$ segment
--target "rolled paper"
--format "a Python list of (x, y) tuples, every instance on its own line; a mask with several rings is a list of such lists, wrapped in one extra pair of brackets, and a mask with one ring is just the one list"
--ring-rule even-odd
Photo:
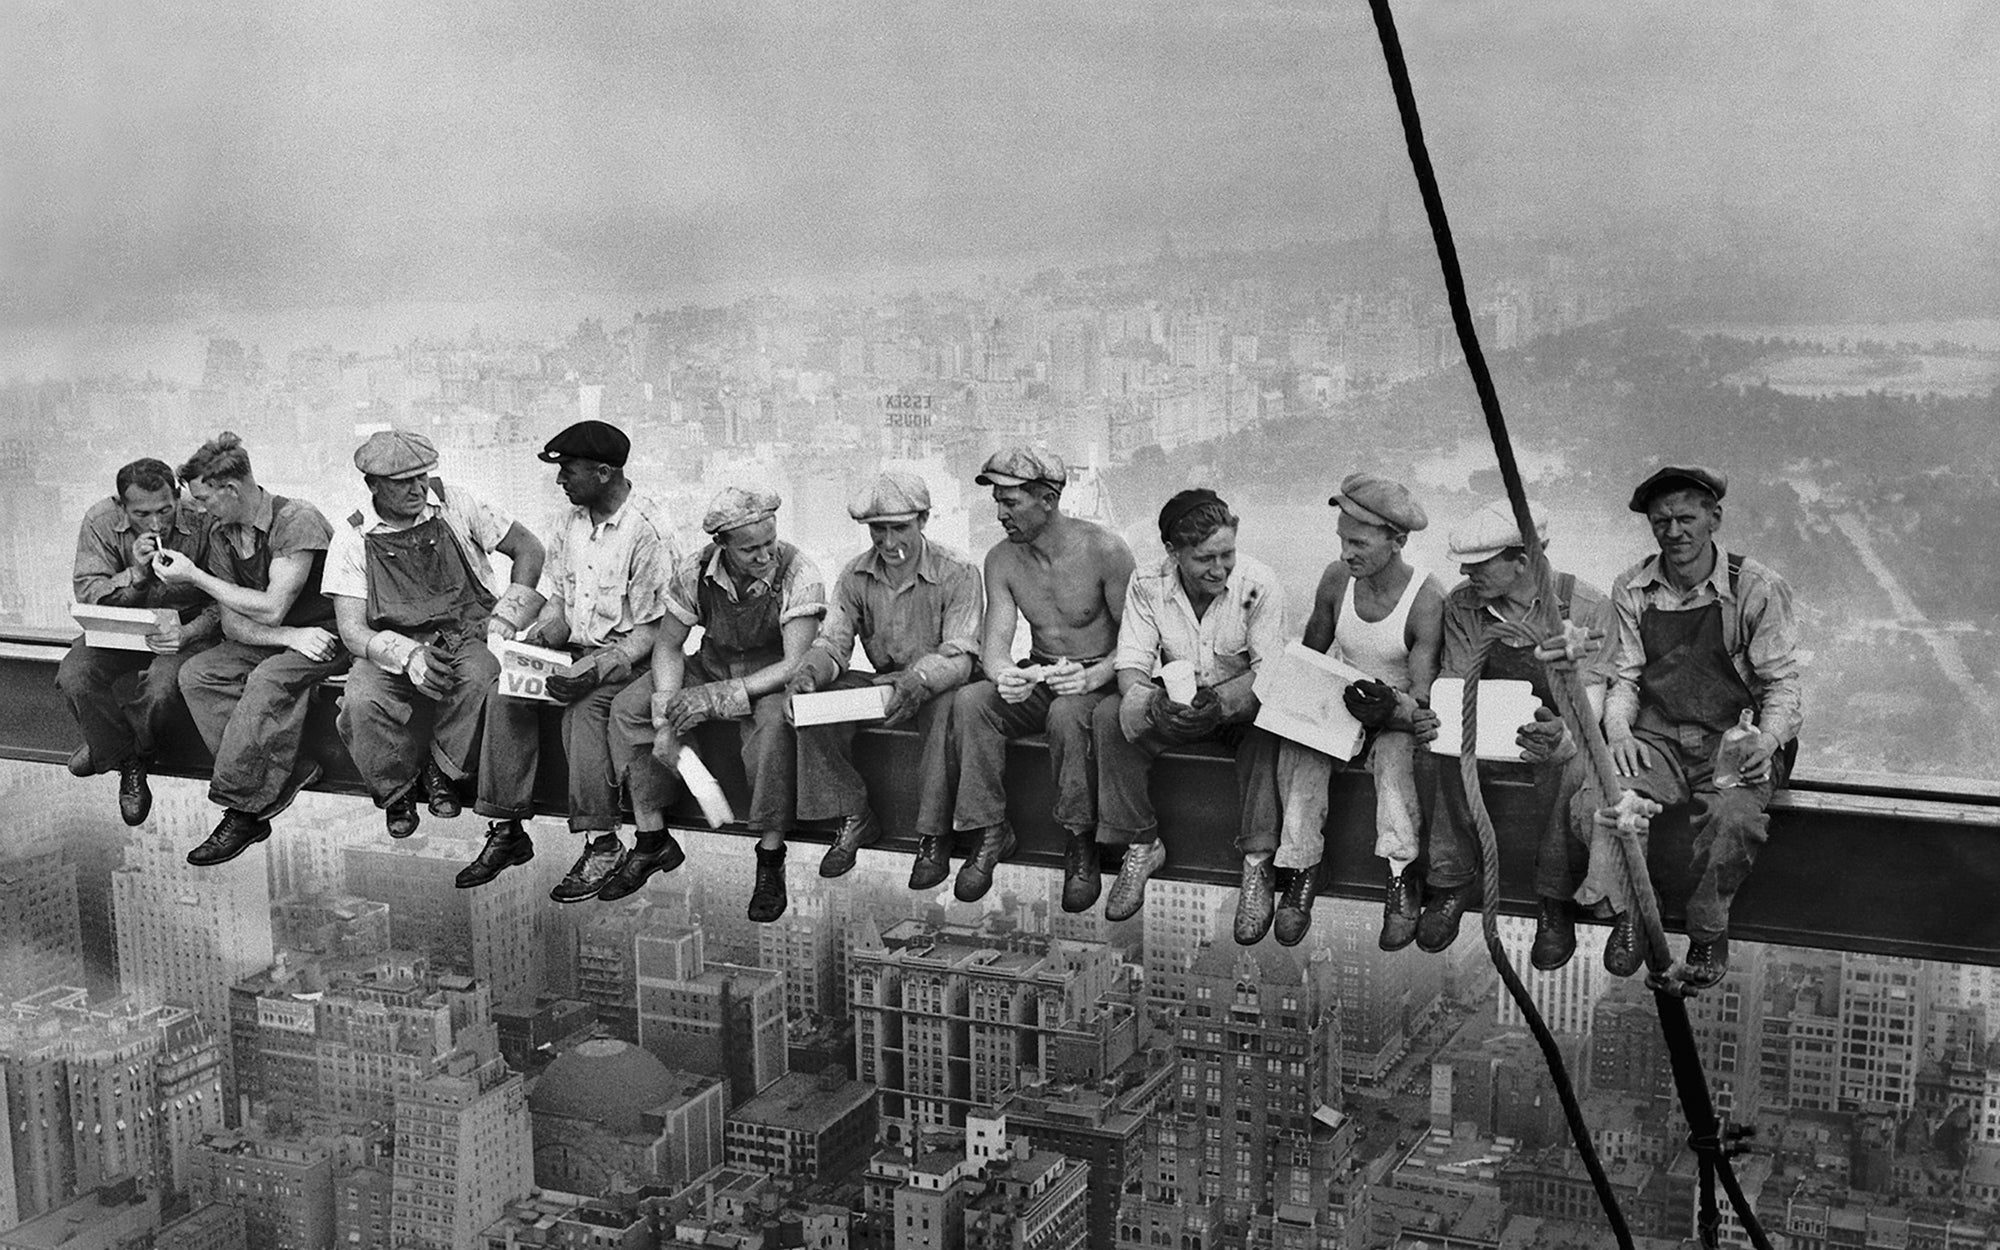
[(683, 744), (676, 759), (682, 780), (700, 807), (707, 822), (713, 829), (735, 820), (733, 809), (720, 785), (692, 747)]

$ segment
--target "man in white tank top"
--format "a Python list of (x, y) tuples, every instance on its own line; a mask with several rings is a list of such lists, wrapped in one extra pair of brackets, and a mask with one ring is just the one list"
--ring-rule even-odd
[[(1413, 940), (1421, 907), (1420, 882), (1406, 869), (1420, 856), (1417, 739), (1435, 736), (1435, 721), (1426, 704), (1438, 669), (1444, 596), (1439, 579), (1405, 561), (1407, 535), (1428, 525), (1428, 517), (1404, 486), (1371, 473), (1349, 475), (1328, 503), (1340, 509), (1341, 558), (1328, 565), (1319, 582), (1303, 642), (1369, 674), (1393, 693), (1376, 701), (1380, 727), (1367, 754), (1377, 793), (1376, 854), (1389, 861), (1390, 871), (1380, 947), (1398, 950)], [(1281, 944), (1294, 945), (1306, 935), (1317, 890), (1333, 758), (1287, 740), (1278, 754), (1278, 780), (1284, 813), (1276, 864), (1281, 882), (1274, 930)], [(1349, 688), (1350, 707), (1369, 701), (1357, 685)]]

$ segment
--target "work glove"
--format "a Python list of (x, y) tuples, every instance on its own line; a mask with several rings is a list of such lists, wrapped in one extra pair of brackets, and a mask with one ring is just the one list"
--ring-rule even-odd
[(806, 653), (787, 684), (787, 691), (791, 694), (812, 693), (833, 682), (839, 675), (840, 665), (826, 650), (814, 647)]
[(451, 670), (448, 658), (436, 646), (420, 645), (413, 648), (404, 661), (404, 674), (420, 692), (434, 699), (442, 698), (450, 689)]
[(1559, 764), (1567, 762), (1577, 754), (1578, 748), (1565, 722), (1552, 710), (1544, 706), (1537, 708), (1533, 721), (1517, 730), (1517, 743), (1523, 750), (1527, 762)]
[(891, 687), (892, 692), (885, 706), (885, 726), (893, 727), (911, 719), (930, 696), (931, 691), (914, 669), (906, 668), (893, 673), (876, 675), (872, 684)]
[(556, 673), (547, 678), (545, 688), (551, 696), (564, 703), (573, 703), (600, 686), (623, 681), (631, 677), (632, 661), (616, 647), (604, 647), (592, 653), (572, 668), (573, 674)]
[(1383, 682), (1372, 679), (1365, 679), (1348, 684), (1343, 693), (1343, 702), (1350, 714), (1368, 730), (1378, 730), (1387, 725), (1394, 716), (1398, 706), (1398, 692)]
[(543, 596), (532, 587), (516, 583), (509, 585), (496, 601), (486, 625), (487, 637), (513, 640), (534, 623), (545, 601)]
[(742, 679), (727, 679), (682, 689), (673, 696), (666, 713), (670, 728), (681, 734), (707, 720), (743, 718), (751, 713), (750, 697)]
[(1222, 709), (1220, 701), (1211, 689), (1201, 687), (1188, 705), (1173, 704), (1169, 700), (1171, 737), (1174, 742), (1187, 743), (1201, 740), (1211, 735), (1221, 721)]

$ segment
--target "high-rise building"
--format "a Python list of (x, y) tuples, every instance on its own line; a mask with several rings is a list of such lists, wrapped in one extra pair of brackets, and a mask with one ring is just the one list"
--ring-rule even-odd
[(247, 1228), (243, 1209), (223, 1202), (211, 1202), (195, 1208), (180, 1218), (162, 1226), (154, 1241), (154, 1250), (248, 1250)]
[(0, 1002), (10, 1003), (58, 985), (79, 986), (86, 981), (75, 866), (55, 844), (40, 843), (52, 849), (0, 859)]
[(754, 1095), (786, 1074), (788, 1040), (783, 972), (707, 961), (703, 926), (677, 923), (671, 916), (653, 916), (634, 939), (639, 1044), (665, 1062), (686, 1070), (720, 1076), (727, 1081), (732, 1106)]
[(786, 914), (773, 922), (759, 926), (757, 965), (783, 973), (788, 1014), (794, 1019), (824, 1019), (840, 1013), (846, 998), (845, 988), (836, 979), (836, 950), (840, 936), (839, 927), (830, 920), (825, 892), (814, 890), (794, 899)]
[(1035, 1087), (1015, 1093), (992, 1111), (1006, 1120), (1010, 1130), (1024, 1137), (1036, 1151), (1053, 1151), (1088, 1164), (1088, 1245), (1091, 1250), (1112, 1250), (1116, 1244), (1118, 1207), (1128, 1179), (1137, 1177), (1143, 1159), (1145, 1116), (1094, 1088), (1059, 1088)]
[(335, 1242), (335, 1211), (332, 1152), (325, 1143), (253, 1123), (239, 1131), (208, 1136), (195, 1147), (191, 1169), (193, 1202), (223, 1202), (243, 1210), (249, 1245), (272, 1250), (328, 1250)]
[(1156, 881), (1149, 886), (1146, 906), (1140, 917), (1144, 927), (1143, 959), (1148, 1003), (1157, 1011), (1175, 1012), (1184, 1004), (1186, 995), (1186, 974), (1199, 952), (1214, 940), (1217, 915), (1228, 893), (1215, 885), (1175, 881)]
[(425, 952), (439, 969), (475, 979), (486, 985), (494, 1003), (533, 999), (542, 988), (546, 899), (529, 872), (509, 872), (473, 891), (454, 888), (453, 877), (478, 849), (470, 842), (430, 838), (421, 833), (395, 846), (372, 845), (351, 847), (345, 852), (347, 892), (389, 904), (392, 943), (399, 949)]
[(1589, 1090), (1594, 1093), (1620, 1093), (1649, 1098), (1664, 1098), (1672, 1095), (1671, 1066), (1655, 1006), (1641, 986), (1631, 981), (1619, 981), (1598, 1002), (1592, 1017), (1589, 1044)]
[(501, 1216), (505, 1204), (527, 1193), (533, 1184), (531, 1129), (523, 1082), (496, 1055), (483, 1061), (463, 1052), (453, 1058), (446, 1071), (425, 1079), (413, 1092), (397, 1097), (390, 1244), (410, 1250), (476, 1250), (483, 1229)]
[(1368, 1086), (1382, 1080), (1407, 1051), (1414, 1036), (1439, 1009), (1443, 959), (1412, 948), (1386, 953), (1378, 947), (1380, 912), (1347, 900), (1321, 899), (1315, 908), (1315, 922), (1303, 947), (1315, 966), (1324, 967), (1337, 999), (1342, 1077)]
[[(1534, 1005), (1552, 1032), (1581, 1036), (1590, 1033), (1595, 1005), (1615, 980), (1604, 968), (1602, 954), (1610, 930), (1602, 925), (1579, 925), (1576, 930), (1577, 946), (1573, 957), (1561, 968), (1550, 972), (1532, 968), (1529, 957), (1537, 922), (1529, 917), (1501, 916), (1496, 923), (1502, 944), (1516, 967)], [(1512, 996), (1502, 991), (1497, 997), (1497, 1022), (1504, 1027), (1525, 1027), (1525, 1021)]]
[(1730, 969), (1718, 985), (1686, 999), (1688, 1019), (1718, 1112), (1726, 1115), (1754, 1110), (1758, 1096), (1762, 1015), (1764, 1010), (1767, 949), (1762, 943), (1732, 942)]
[(834, 1067), (815, 1075), (792, 1072), (730, 1112), (726, 1126), (725, 1159), (731, 1166), (793, 1178), (798, 1184), (841, 1179), (859, 1173), (874, 1143), (876, 1124), (875, 1087), (849, 1079), (844, 1071)]
[(1842, 1053), (1838, 969), (1787, 964), (1770, 977), (1760, 1031), (1758, 1093), (1762, 1108), (1832, 1112), (1840, 1109)]
[(335, 1181), (335, 1227), (337, 1243), (346, 1250), (389, 1250), (393, 1215), (393, 1177), (387, 1165), (366, 1165), (338, 1172)]
[(1914, 1103), (1917, 1075), (1923, 1056), (1921, 1051), (1926, 989), (1921, 966), (1917, 960), (1848, 952), (1841, 955), (1840, 986), (1841, 1064), (1840, 1102), (1843, 1110), (1908, 1109)]

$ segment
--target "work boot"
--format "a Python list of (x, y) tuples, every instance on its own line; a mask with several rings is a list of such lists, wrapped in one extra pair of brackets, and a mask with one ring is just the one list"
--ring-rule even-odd
[(321, 765), (315, 760), (304, 760), (297, 764), (271, 805), (256, 815), (268, 823), (289, 808), (301, 791), (318, 781), (323, 773)]
[(1541, 971), (1554, 971), (1566, 965), (1575, 954), (1576, 942), (1574, 919), (1570, 905), (1565, 899), (1541, 898), (1536, 929), (1530, 953), (1531, 967)]
[(1613, 976), (1628, 977), (1640, 970), (1643, 962), (1638, 949), (1636, 934), (1636, 919), (1633, 912), (1615, 914), (1603, 957), (1603, 965)]
[(1157, 837), (1150, 842), (1127, 845), (1121, 866), (1108, 895), (1104, 912), (1106, 919), (1114, 922), (1126, 920), (1137, 913), (1143, 905), (1145, 886), (1152, 873), (1165, 864), (1166, 856), (1163, 842)]
[(534, 856), (532, 840), (517, 819), (490, 822), (484, 846), (476, 858), (458, 872), (455, 878), (456, 887), (462, 889), (474, 888), (491, 881), (508, 867), (528, 863)]
[(386, 832), (393, 839), (404, 839), (414, 834), (419, 825), (415, 788), (413, 785), (388, 803), (384, 808)]
[(1101, 872), (1094, 829), (1068, 829), (1065, 846), (1061, 907), (1063, 911), (1072, 914), (1087, 911), (1099, 898), (1101, 891)]
[(125, 824), (135, 827), (143, 823), (150, 811), (153, 800), (144, 764), (135, 758), (119, 766), (119, 804), (121, 816)]
[(856, 864), (859, 848), (876, 844), (881, 838), (881, 829), (871, 809), (865, 808), (860, 812), (846, 817), (835, 840), (828, 848), (819, 864), (818, 871), (823, 878), (837, 878), (851, 871)]
[(563, 878), (550, 892), (550, 898), (559, 903), (573, 903), (596, 897), (606, 880), (618, 865), (625, 852), (615, 833), (606, 831), (595, 834), (586, 844), (582, 852)]
[(908, 880), (908, 887), (913, 890), (929, 890), (939, 885), (950, 876), (949, 838), (941, 835), (926, 835), (921, 837)]
[(268, 838), (271, 831), (270, 823), (251, 813), (237, 809), (227, 809), (210, 836), (186, 855), (188, 864), (200, 867), (218, 866), (236, 858), (251, 846)]
[(1275, 937), (1282, 946), (1294, 946), (1303, 940), (1312, 923), (1313, 905), (1319, 890), (1320, 865), (1316, 863), (1306, 868), (1291, 870), (1282, 885), (1275, 912)]
[(685, 861), (685, 852), (670, 833), (663, 830), (660, 835), (664, 841), (657, 850), (643, 851), (636, 847), (625, 854), (614, 869), (603, 881), (595, 897), (600, 901), (614, 901), (638, 892), (653, 874), (672, 871)]
[(1691, 940), (1680, 977), (1684, 984), (1699, 989), (1711, 988), (1720, 982), (1728, 972), (1728, 941), (1725, 934), (1708, 940)]
[(1422, 910), (1420, 883), (1412, 871), (1406, 868), (1403, 872), (1391, 872), (1385, 896), (1382, 926), (1378, 939), (1378, 948), (1384, 951), (1395, 951), (1405, 948), (1415, 939)]
[(455, 785), (435, 761), (431, 760), (426, 766), (422, 779), (422, 783), (427, 799), (427, 807), (430, 814), (438, 819), (454, 819), (462, 813), (462, 802)]
[(954, 896), (965, 903), (980, 900), (989, 890), (996, 865), (1015, 852), (1017, 840), (1009, 822), (1003, 819), (1000, 823), (982, 830), (980, 842), (970, 857), (961, 865), (954, 884)]
[(1234, 940), (1240, 945), (1253, 945), (1260, 941), (1271, 928), (1274, 913), (1276, 869), (1270, 857), (1266, 856), (1254, 861), (1246, 857), (1242, 863), (1241, 879), (1233, 929)]
[(747, 916), (752, 922), (767, 923), (775, 921), (785, 913), (788, 905), (784, 867), (786, 847), (766, 848), (760, 845), (755, 850), (756, 866), (753, 890), (747, 909)]
[(95, 763), (90, 746), (86, 743), (76, 748), (68, 757), (67, 766), (72, 775), (79, 777), (90, 777), (96, 774)]
[(1478, 883), (1467, 883), (1460, 886), (1441, 890), (1427, 898), (1417, 925), (1416, 942), (1420, 949), (1429, 953), (1439, 953), (1451, 946), (1458, 936), (1462, 917), (1477, 898)]

